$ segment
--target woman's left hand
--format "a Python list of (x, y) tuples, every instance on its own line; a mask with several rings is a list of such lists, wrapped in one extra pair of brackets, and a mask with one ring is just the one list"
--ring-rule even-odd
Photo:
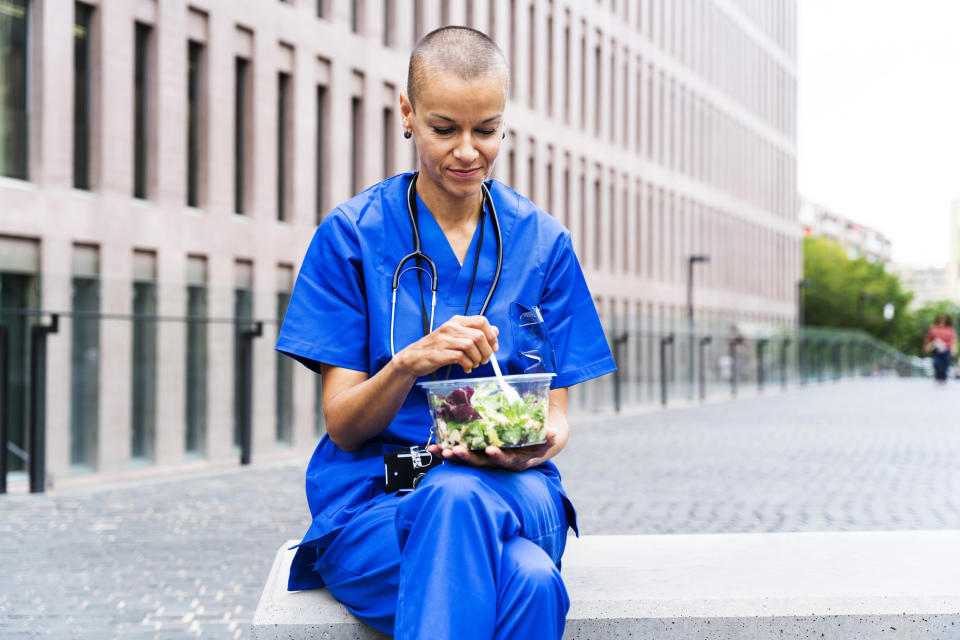
[(429, 450), (434, 454), (442, 454), (445, 461), (455, 461), (477, 467), (503, 468), (514, 471), (523, 471), (539, 465), (553, 457), (564, 448), (568, 440), (570, 431), (566, 416), (566, 389), (553, 389), (550, 393), (550, 407), (546, 428), (546, 442), (542, 444), (522, 447), (505, 449), (490, 445), (483, 452), (471, 451), (461, 444), (442, 451), (438, 445), (430, 445)]

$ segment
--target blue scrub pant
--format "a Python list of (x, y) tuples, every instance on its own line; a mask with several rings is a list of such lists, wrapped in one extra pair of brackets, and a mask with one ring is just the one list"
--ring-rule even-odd
[(479, 469), (449, 462), (431, 471), (414, 491), (402, 497), (382, 496), (366, 512), (353, 518), (325, 550), (315, 566), (332, 594), (364, 622), (400, 640), (488, 640), (495, 639), (560, 640), (570, 603), (557, 566), (565, 545), (568, 524), (555, 492), (545, 475), (533, 470), (521, 473), (502, 470)]

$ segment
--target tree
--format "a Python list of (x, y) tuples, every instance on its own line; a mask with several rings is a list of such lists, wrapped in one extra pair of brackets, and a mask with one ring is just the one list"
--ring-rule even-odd
[[(863, 258), (851, 259), (844, 248), (829, 239), (808, 237), (804, 241), (804, 278), (813, 282), (804, 289), (804, 324), (810, 326), (858, 329), (862, 328), (876, 337), (895, 344), (907, 344), (916, 333), (906, 308), (913, 294), (904, 290), (896, 276), (886, 272), (882, 264), (873, 263)], [(888, 303), (893, 304), (895, 311), (893, 319), (888, 321), (883, 318), (883, 308)]]

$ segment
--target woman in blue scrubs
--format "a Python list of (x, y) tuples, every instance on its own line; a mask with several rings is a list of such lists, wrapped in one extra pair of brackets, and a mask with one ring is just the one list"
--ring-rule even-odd
[[(567, 230), (528, 199), (489, 177), (501, 146), (508, 77), (504, 56), (487, 35), (462, 27), (444, 27), (424, 37), (411, 56), (407, 94), (400, 99), (404, 136), (417, 144), (420, 171), (383, 180), (334, 209), (319, 226), (304, 258), (276, 347), (321, 374), (327, 430), (307, 468), (306, 491), (313, 521), (297, 550), (289, 578), (289, 590), (326, 587), (359, 618), (400, 639), (560, 639), (569, 602), (559, 571), (568, 526), (576, 530), (575, 515), (551, 459), (565, 447), (569, 434), (566, 412), (567, 387), (612, 371), (615, 367)], [(546, 444), (516, 449), (430, 450), (446, 462), (430, 471), (412, 492), (385, 493), (384, 455), (428, 443), (432, 422), (419, 380), (492, 376), (489, 358), (494, 351), (506, 373), (524, 373), (531, 365), (517, 318), (537, 317), (554, 353), (541, 358), (556, 375), (550, 393)], [(400, 261), (414, 250), (413, 223), (418, 229), (422, 251), (435, 262), (438, 280), (435, 320), (430, 327), (431, 278), (416, 270), (399, 279), (393, 315), (393, 274)], [(498, 244), (502, 250), (502, 271), (495, 286)], [(416, 194), (408, 214), (408, 191), (412, 184)], [(490, 291), (489, 307), (479, 314)]]

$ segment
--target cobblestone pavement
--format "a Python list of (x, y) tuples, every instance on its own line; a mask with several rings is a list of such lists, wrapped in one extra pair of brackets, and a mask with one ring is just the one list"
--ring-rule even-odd
[[(960, 387), (935, 388), (929, 381), (880, 380), (845, 383), (726, 403), (575, 422), (570, 444), (557, 460), (579, 513), (581, 533), (669, 533), (960, 528)], [(65, 490), (40, 496), (0, 495), (0, 638), (173, 638), (196, 637), (237, 638), (244, 635), (275, 551), (282, 541), (300, 536), (307, 526), (301, 461), (128, 484)]]

